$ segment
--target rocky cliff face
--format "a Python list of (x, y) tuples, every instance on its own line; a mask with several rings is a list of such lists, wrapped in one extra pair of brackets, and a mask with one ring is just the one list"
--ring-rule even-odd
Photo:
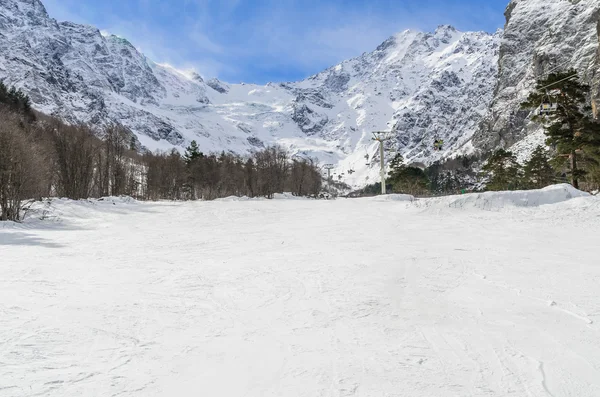
[(600, 17), (600, 2), (596, 0), (512, 0), (505, 13), (507, 21), (500, 50), (498, 79), (490, 112), (474, 139), (474, 145), (483, 150), (489, 150), (499, 146), (508, 147), (516, 144), (517, 151), (527, 151), (537, 144), (543, 142), (543, 137), (538, 126), (529, 122), (529, 111), (520, 110), (520, 103), (524, 101), (538, 79), (543, 77), (553, 70), (577, 69), (585, 82), (592, 85), (594, 94), (592, 99), (595, 105), (600, 98), (599, 47)]

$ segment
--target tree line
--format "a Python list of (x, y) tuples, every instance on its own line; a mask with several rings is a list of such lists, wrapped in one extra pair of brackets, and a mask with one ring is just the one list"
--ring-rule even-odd
[(29, 201), (49, 197), (62, 197), (77, 200), (97, 197), (127, 195), (144, 200), (190, 200), (201, 199), (210, 200), (231, 195), (272, 198), (274, 194), (286, 191), (300, 196), (317, 196), (321, 189), (322, 178), (317, 163), (310, 159), (292, 159), (287, 151), (280, 147), (267, 147), (246, 157), (228, 153), (202, 153), (196, 142), (192, 142), (183, 156), (175, 149), (169, 152), (143, 153), (136, 151), (134, 135), (128, 129), (116, 124), (105, 126), (98, 132), (87, 125), (68, 125), (57, 119), (31, 110), (29, 98), (20, 91), (0, 83), (0, 221), (22, 219), (24, 205)]
[[(468, 191), (477, 190), (480, 183), (481, 175), (476, 171), (477, 165), (482, 163), (482, 157), (478, 155), (461, 156), (443, 161), (437, 161), (427, 167), (414, 164), (407, 164), (401, 154), (396, 154), (390, 163), (388, 173), (386, 177), (386, 187), (388, 192), (408, 194), (421, 197), (455, 194)], [(381, 183), (377, 182), (351, 194), (355, 196), (368, 196), (380, 194), (381, 190)]]
[(205, 154), (201, 152), (196, 142), (192, 141), (182, 157), (176, 149), (168, 153), (146, 153), (141, 157), (145, 170), (145, 188), (143, 198), (150, 200), (166, 199), (183, 200), (194, 200), (198, 199), (211, 200), (222, 197), (233, 196), (261, 197), (272, 198), (277, 193), (290, 192), (295, 195), (317, 197), (321, 190), (322, 178), (317, 164), (314, 160), (306, 158), (291, 158), (289, 153), (279, 146), (267, 147), (246, 157), (231, 153)]

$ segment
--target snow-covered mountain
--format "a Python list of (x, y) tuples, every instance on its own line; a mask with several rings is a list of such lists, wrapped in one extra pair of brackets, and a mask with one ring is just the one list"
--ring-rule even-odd
[[(365, 183), (368, 177), (377, 175), (375, 145), (370, 138), (373, 130), (393, 130), (397, 139), (389, 144), (411, 159), (426, 162), (459, 149), (474, 133), (491, 100), (495, 81), (500, 34), (462, 33), (449, 26), (442, 26), (433, 33), (406, 31), (390, 38), (374, 51), (344, 62), (301, 82), (261, 86), (249, 84), (227, 84), (214, 79), (205, 82), (198, 74), (182, 72), (150, 61), (125, 39), (114, 36), (104, 36), (97, 28), (51, 19), (40, 0), (0, 0), (0, 77), (28, 92), (36, 108), (47, 113), (60, 116), (69, 121), (84, 121), (96, 124), (117, 121), (132, 129), (144, 146), (153, 149), (183, 146), (196, 139), (204, 151), (227, 150), (245, 152), (267, 144), (279, 143), (292, 149), (339, 165), (338, 171), (352, 184)], [(434, 152), (431, 147), (436, 136), (447, 142), (446, 153)], [(365, 161), (365, 155), (369, 155), (369, 166)]]
[[(371, 131), (392, 131), (393, 139), (388, 142), (389, 157), (397, 151), (412, 161), (428, 164), (442, 157), (511, 145), (523, 152), (540, 140), (540, 133), (526, 121), (527, 113), (520, 110), (519, 105), (537, 78), (555, 66), (576, 67), (582, 71), (587, 82), (594, 83), (596, 98), (600, 97), (598, 65), (599, 2), (595, 0), (512, 0), (507, 9), (507, 29), (491, 34), (480, 32), (460, 32), (449, 26), (442, 26), (432, 33), (405, 31), (389, 38), (374, 51), (341, 63), (303, 81), (262, 86), (250, 84), (228, 84), (215, 79), (205, 80), (197, 73), (185, 72), (149, 60), (124, 38), (102, 34), (97, 28), (51, 19), (40, 0), (0, 0), (0, 79), (24, 89), (31, 97), (36, 108), (72, 122), (81, 121), (99, 124), (116, 121), (130, 128), (137, 136), (142, 145), (152, 150), (186, 146), (192, 140), (197, 140), (203, 151), (231, 151), (243, 153), (277, 142), (297, 153), (318, 157), (321, 161), (337, 165), (336, 174), (351, 185), (362, 185), (377, 178), (378, 158), (376, 143), (371, 140)], [(447, 143), (441, 152), (433, 151), (433, 142), (438, 137)]]

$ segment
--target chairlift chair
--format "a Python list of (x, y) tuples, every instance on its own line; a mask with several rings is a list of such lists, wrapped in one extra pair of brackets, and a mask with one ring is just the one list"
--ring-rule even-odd
[(562, 93), (559, 89), (555, 89), (551, 91), (547, 91), (538, 110), (538, 114), (542, 115), (546, 115), (554, 113), (558, 110), (558, 103), (552, 98)]
[(551, 114), (556, 112), (558, 108), (558, 104), (555, 102), (547, 101), (543, 101), (539, 108), (539, 114), (542, 115), (546, 115)]

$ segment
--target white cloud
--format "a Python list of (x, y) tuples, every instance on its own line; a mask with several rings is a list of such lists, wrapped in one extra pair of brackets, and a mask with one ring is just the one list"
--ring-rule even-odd
[[(407, 28), (433, 29), (437, 24), (457, 22), (471, 26), (472, 12), (466, 19), (463, 5), (455, 3), (439, 3), (434, 7), (408, 7), (404, 1), (391, 2), (385, 12), (372, 10), (370, 3), (353, 6), (340, 0), (264, 0), (251, 4), (238, 0), (129, 0), (124, 8), (135, 10), (129, 15), (94, 13), (94, 6), (101, 6), (93, 0), (44, 0), (53, 16), (78, 22), (101, 24), (100, 28), (128, 39), (154, 61), (171, 64), (180, 69), (197, 69), (202, 76), (215, 76), (238, 81), (245, 80), (268, 79), (268, 73), (304, 77), (346, 59), (357, 56), (366, 51), (371, 51), (388, 37)], [(491, 19), (491, 8), (480, 7), (481, 19)], [(100, 22), (94, 21), (101, 15)]]

